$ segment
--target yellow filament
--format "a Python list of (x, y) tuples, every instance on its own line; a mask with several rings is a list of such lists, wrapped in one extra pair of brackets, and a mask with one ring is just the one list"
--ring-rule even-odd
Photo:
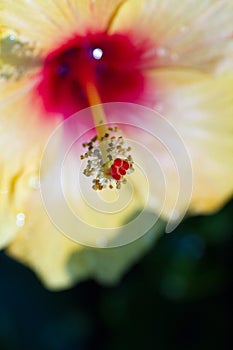
[(103, 141), (106, 134), (108, 134), (107, 123), (106, 117), (104, 111), (99, 94), (94, 84), (89, 82), (86, 85), (86, 90), (87, 96), (92, 112), (93, 119), (95, 126), (97, 134), (98, 141), (100, 142), (99, 147), (99, 148), (101, 152), (104, 163), (106, 163), (110, 160), (107, 157), (108, 154), (106, 150), (106, 146), (105, 143), (107, 142), (101, 142)]
[(108, 133), (106, 117), (103, 108), (98, 92), (94, 84), (92, 83), (87, 83), (86, 87), (87, 97), (92, 110), (93, 119), (97, 133), (97, 136), (99, 141), (103, 140), (104, 136)]

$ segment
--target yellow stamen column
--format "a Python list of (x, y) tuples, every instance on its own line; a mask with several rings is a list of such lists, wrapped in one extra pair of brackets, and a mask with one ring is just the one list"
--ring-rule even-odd
[(107, 154), (105, 147), (106, 148), (103, 142), (105, 137), (108, 133), (107, 122), (103, 107), (97, 90), (94, 84), (89, 82), (88, 82), (86, 86), (86, 91), (88, 100), (92, 110), (92, 114), (97, 134), (97, 138), (100, 143), (99, 147), (101, 152), (104, 163), (108, 161)]

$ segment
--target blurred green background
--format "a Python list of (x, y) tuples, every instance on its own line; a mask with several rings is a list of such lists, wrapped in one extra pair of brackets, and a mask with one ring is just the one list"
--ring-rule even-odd
[(163, 235), (146, 256), (125, 275), (120, 284), (114, 287), (103, 287), (92, 281), (83, 282), (72, 289), (61, 292), (50, 292), (45, 289), (30, 270), (7, 257), (4, 252), (0, 252), (0, 350), (25, 350), (29, 349), (40, 350), (75, 350), (102, 349), (111, 350), (146, 349), (150, 348), (155, 349), (199, 350), (232, 349), (232, 310), (233, 285), (232, 280), (232, 258), (233, 232), (232, 227), (233, 201), (217, 214), (206, 217), (187, 218), (173, 233)]

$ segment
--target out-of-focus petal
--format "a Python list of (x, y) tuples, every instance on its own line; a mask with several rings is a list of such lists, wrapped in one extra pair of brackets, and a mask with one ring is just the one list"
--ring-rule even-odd
[(70, 285), (71, 282), (69, 274), (66, 270), (66, 265), (70, 254), (75, 250), (81, 249), (83, 248), (63, 236), (53, 225), (49, 219), (42, 205), (39, 193), (31, 194), (31, 196), (27, 203), (25, 222), (22, 228), (18, 231), (17, 235), (11, 244), (7, 247), (7, 253), (18, 260), (32, 268), (40, 277), (46, 285), (51, 288), (61, 288)]
[(18, 0), (17, 2), (13, 0), (1, 0), (0, 9), (0, 23), (7, 28), (13, 29), (23, 37), (33, 41), (37, 41), (40, 46), (44, 48), (59, 42), (66, 37), (71, 35), (75, 32), (82, 33), (94, 29), (100, 31), (106, 29), (114, 16), (118, 8), (125, 0), (98, 0), (94, 1), (90, 0), (59, 0), (61, 1), (51, 0), (47, 1), (41, 0)]
[(27, 80), (8, 84), (6, 90), (2, 84), (0, 104), (0, 128), (1, 132), (0, 143), (1, 147), (0, 164), (1, 177), (0, 178), (1, 212), (0, 246), (6, 245), (9, 240), (13, 239), (23, 221), (22, 217), (25, 213), (25, 204), (31, 194), (37, 186), (41, 154), (45, 143), (48, 136), (54, 126), (50, 123), (42, 125), (38, 118), (36, 104), (32, 107), (31, 103), (29, 103), (30, 90), (34, 82), (29, 82)]
[(231, 64), (229, 60), (227, 65), (225, 65), (225, 69), (233, 69), (233, 49), (232, 45), (233, 37), (233, 4), (231, 0), (221, 1), (209, 0), (187, 1), (187, 0), (180, 2), (176, 0), (167, 1), (159, 0), (128, 0), (122, 7), (111, 28), (112, 31), (128, 31), (133, 37), (135, 42), (139, 43), (149, 39), (150, 43), (150, 48), (145, 55), (145, 61), (148, 60), (147, 66), (154, 67), (152, 66), (161, 67), (168, 66), (197, 68), (209, 72), (218, 72), (218, 65), (221, 65), (221, 70), (225, 70), (222, 61), (225, 57), (231, 57)]
[[(158, 87), (160, 82), (161, 90), (156, 92), (161, 101), (160, 113), (171, 122), (174, 127), (182, 137), (189, 152), (194, 174), (194, 185), (190, 209), (194, 213), (207, 213), (216, 210), (221, 206), (232, 196), (233, 188), (233, 161), (232, 157), (233, 151), (233, 75), (228, 74), (224, 76), (214, 78), (204, 74), (181, 70), (162, 70), (154, 73), (154, 78)], [(172, 190), (172, 173), (170, 186)]]
[(143, 253), (151, 247), (151, 243), (157, 238), (163, 227), (163, 223), (158, 222), (152, 232), (147, 233), (144, 237), (129, 245), (117, 248), (109, 249), (100, 249), (85, 247), (71, 241), (59, 232), (51, 222), (45, 210), (42, 205), (39, 193), (34, 193), (29, 202), (28, 211), (24, 226), (19, 231), (13, 242), (7, 247), (7, 253), (11, 256), (32, 268), (48, 288), (54, 290), (58, 290), (70, 287), (78, 281), (91, 277), (103, 283), (113, 283), (118, 281), (124, 271), (130, 267)]

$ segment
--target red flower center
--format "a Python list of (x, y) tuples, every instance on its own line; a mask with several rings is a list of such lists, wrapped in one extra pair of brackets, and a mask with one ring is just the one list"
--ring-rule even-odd
[(44, 107), (48, 112), (62, 113), (64, 117), (68, 117), (72, 114), (79, 110), (89, 106), (86, 90), (87, 81), (95, 84), (102, 102), (137, 102), (144, 90), (145, 86), (145, 79), (140, 68), (142, 59), (143, 49), (135, 46), (128, 35), (116, 34), (109, 34), (105, 32), (94, 34), (89, 33), (84, 36), (76, 35), (72, 38), (54, 50), (45, 58), (43, 67), (41, 73), (41, 79), (39, 84), (37, 90), (43, 101)]

